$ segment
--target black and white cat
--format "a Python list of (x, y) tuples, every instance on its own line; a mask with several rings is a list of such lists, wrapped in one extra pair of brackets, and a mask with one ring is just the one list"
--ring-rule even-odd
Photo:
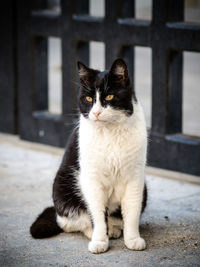
[(139, 228), (140, 213), (145, 209), (147, 193), (144, 181), (147, 147), (147, 137), (145, 121), (142, 108), (136, 97), (129, 78), (126, 63), (121, 59), (116, 59), (109, 71), (102, 72), (86, 67), (83, 63), (78, 62), (80, 81), (80, 95), (79, 99), (80, 117), (79, 124), (72, 134), (67, 147), (60, 167), (55, 178), (53, 186), (53, 195), (54, 207), (48, 208), (39, 216), (30, 229), (32, 236), (36, 238), (42, 238), (56, 235), (62, 231), (69, 232), (82, 231), (90, 240), (88, 248), (92, 253), (103, 253), (109, 248), (109, 238), (119, 238), (123, 229), (125, 246), (132, 250), (143, 250), (146, 246), (144, 239), (140, 237)]

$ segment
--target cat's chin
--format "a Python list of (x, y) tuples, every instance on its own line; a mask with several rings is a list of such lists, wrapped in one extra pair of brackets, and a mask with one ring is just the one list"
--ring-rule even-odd
[(107, 125), (109, 124), (114, 125), (118, 124), (117, 125), (122, 123), (127, 120), (127, 116), (122, 116), (120, 117), (119, 115), (119, 117), (112, 119), (109, 118), (105, 119), (96, 119), (92, 117), (93, 118), (88, 117), (87, 119), (91, 122), (97, 125)]
[(114, 121), (106, 120), (98, 120), (100, 119), (96, 120), (92, 120), (90, 119), (91, 122), (95, 124), (100, 126), (101, 124), (101, 126), (106, 125), (111, 125), (109, 124), (113, 125), (117, 125), (115, 124), (119, 125), (118, 124), (123, 122), (125, 120), (121, 120), (119, 119), (118, 121), (112, 120)]
[(90, 121), (97, 124), (102, 124), (109, 123), (109, 121), (100, 119), (93, 119), (89, 118)]
[(107, 121), (103, 120), (96, 120), (93, 122), (100, 123), (107, 123)]

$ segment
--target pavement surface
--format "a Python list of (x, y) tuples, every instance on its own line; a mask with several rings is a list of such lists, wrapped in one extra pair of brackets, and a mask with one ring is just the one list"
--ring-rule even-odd
[(64, 150), (48, 146), (35, 144), (19, 140), (16, 136), (0, 134), (0, 229), (0, 266), (34, 266), (58, 266), (62, 267), (75, 266), (104, 266), (108, 267), (147, 266), (200, 266), (200, 186), (197, 184), (191, 184), (184, 182), (171, 180), (147, 173), (147, 182), (149, 194), (148, 205), (141, 219), (141, 235), (146, 239), (147, 245), (147, 249), (143, 251), (131, 251), (126, 248), (123, 242), (123, 238), (110, 241), (110, 248), (108, 252), (102, 254), (96, 255), (91, 254), (87, 249), (88, 241), (82, 234), (77, 233), (69, 234), (63, 233), (55, 237), (41, 240), (34, 240), (29, 233), (29, 228), (37, 215), (46, 207), (52, 205), (51, 193), (53, 180), (61, 159)]

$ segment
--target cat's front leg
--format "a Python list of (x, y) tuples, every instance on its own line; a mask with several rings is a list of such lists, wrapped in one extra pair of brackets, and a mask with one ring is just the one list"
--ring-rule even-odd
[(140, 237), (139, 228), (139, 222), (141, 211), (143, 195), (143, 192), (144, 182), (142, 181), (139, 178), (135, 180), (128, 183), (126, 187), (124, 196), (122, 200), (122, 212), (124, 223), (124, 240), (125, 244), (129, 249), (134, 250), (142, 250), (146, 248), (146, 244), (144, 239)]
[(107, 226), (105, 217), (106, 205), (107, 200), (106, 195), (103, 189), (100, 184), (92, 179), (89, 180), (91, 181), (85, 180), (82, 187), (82, 188), (84, 196), (86, 200), (89, 211), (90, 212), (93, 223), (93, 229), (92, 238), (88, 246), (89, 251), (93, 253), (102, 253), (108, 250), (109, 244), (109, 239), (107, 233)]

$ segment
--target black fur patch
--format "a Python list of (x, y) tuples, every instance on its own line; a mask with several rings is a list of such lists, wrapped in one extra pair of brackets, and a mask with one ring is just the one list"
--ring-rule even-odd
[(108, 223), (108, 210), (107, 207), (104, 214), (105, 218), (106, 228), (106, 234), (108, 235), (109, 228)]
[(118, 219), (122, 219), (121, 206), (119, 206), (114, 212), (110, 214), (110, 216), (114, 217)]
[[(135, 93), (132, 87), (128, 73), (127, 67), (125, 63), (122, 59), (117, 59), (113, 64), (109, 72), (107, 71), (102, 72), (88, 68), (84, 64), (79, 62), (78, 65), (79, 70), (85, 69), (85, 75), (80, 76), (80, 90), (79, 107), (82, 114), (87, 117), (93, 105), (96, 101), (96, 91), (100, 92), (100, 101), (102, 106), (105, 107), (109, 104), (112, 108), (124, 111), (127, 116), (132, 115), (133, 109), (132, 98), (136, 102), (136, 98)], [(121, 75), (116, 75), (115, 71), (115, 67), (123, 65), (126, 76), (125, 74), (122, 79)], [(106, 101), (105, 99), (107, 95), (114, 95), (114, 98), (110, 101)], [(86, 96), (91, 96), (94, 102), (87, 102)]]
[(38, 217), (35, 222), (34, 222), (30, 228), (30, 232), (33, 237), (37, 239), (45, 238), (53, 236), (63, 232), (63, 230), (57, 225), (56, 220), (56, 214), (55, 209), (54, 207), (50, 207), (46, 209), (38, 216)]
[(148, 197), (147, 192), (147, 187), (145, 182), (144, 186), (143, 195), (142, 207), (142, 211), (143, 213), (147, 204), (147, 195)]
[(53, 186), (53, 199), (56, 211), (60, 216), (70, 216), (74, 214), (74, 213), (78, 214), (82, 211), (86, 211), (86, 207), (85, 203), (82, 199), (80, 190), (77, 186), (77, 180), (75, 176), (75, 172), (79, 171), (78, 152), (78, 129), (75, 129), (70, 138), (60, 167), (56, 175)]

